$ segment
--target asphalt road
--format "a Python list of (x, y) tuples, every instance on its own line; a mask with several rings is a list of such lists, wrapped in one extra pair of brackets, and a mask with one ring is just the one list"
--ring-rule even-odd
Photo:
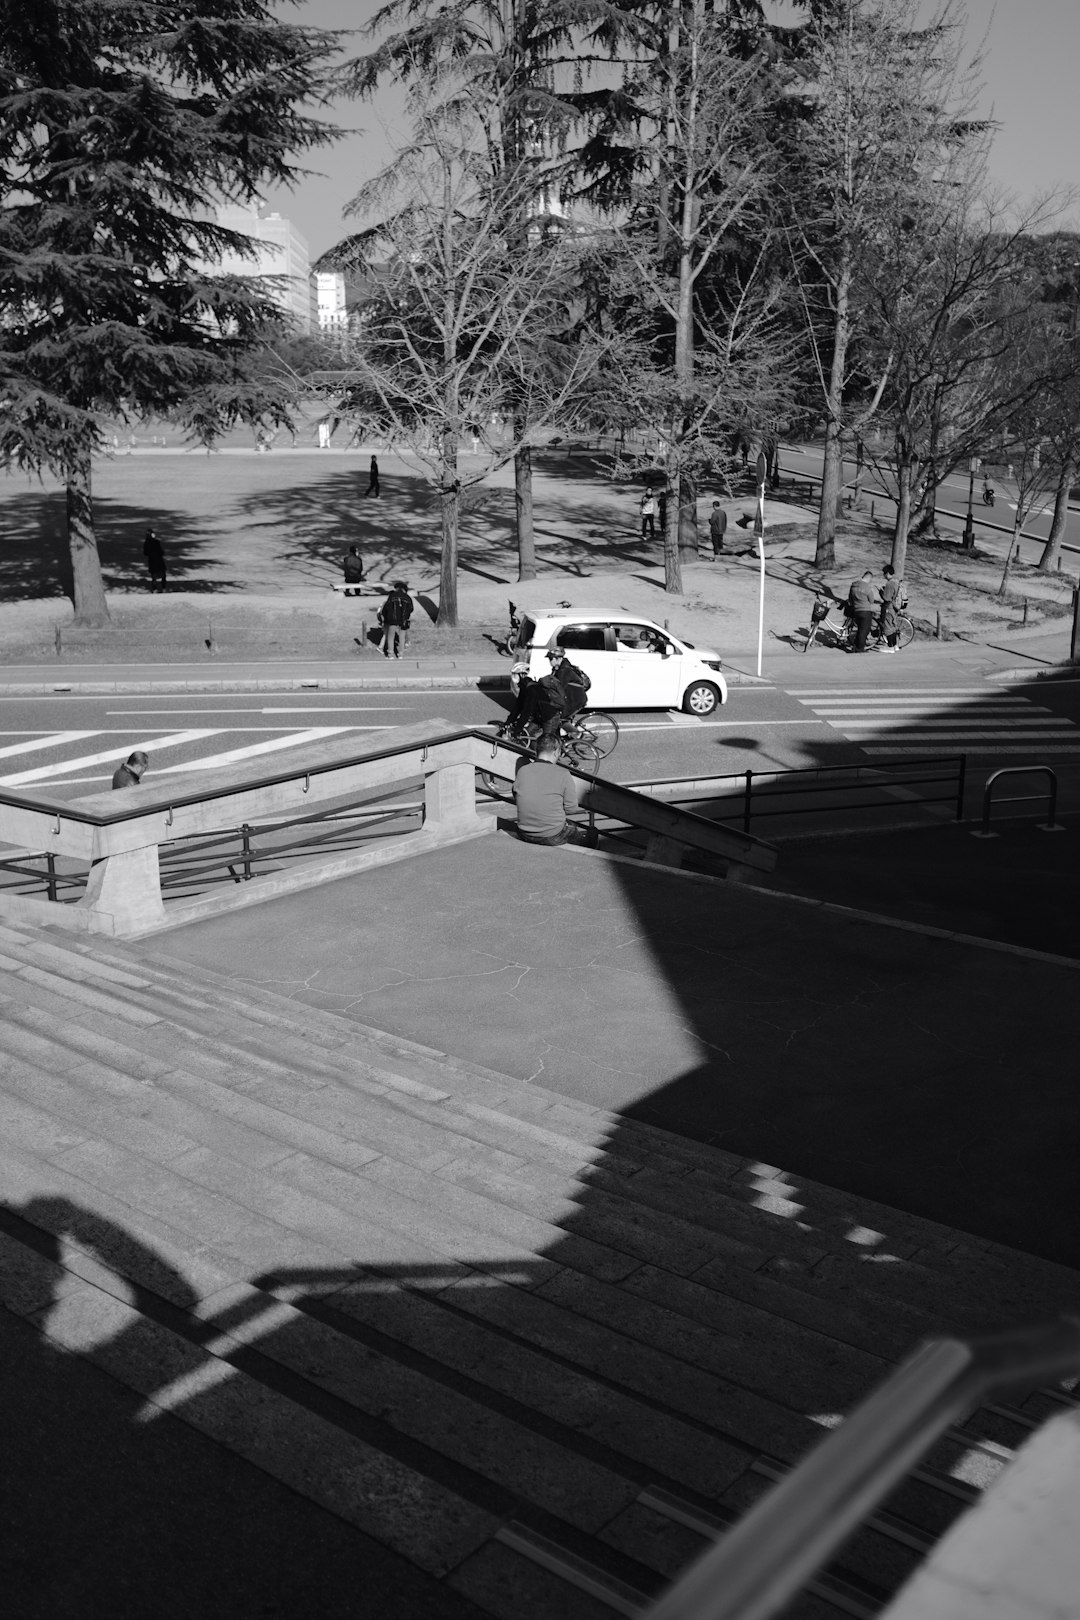
[[(993, 766), (1051, 763), (1080, 786), (1080, 681), (1003, 686), (914, 670), (905, 678), (902, 657), (895, 660), (866, 659), (866, 678), (838, 683), (823, 662), (808, 665), (786, 691), (774, 685), (732, 687), (728, 704), (709, 720), (668, 712), (619, 713), (620, 742), (603, 773), (622, 781), (740, 774), (965, 753), (972, 761), (972, 785)], [(496, 725), (507, 704), (479, 692), (423, 691), (356, 693), (257, 693), (0, 696), (0, 787), (72, 798), (106, 789), (116, 764), (137, 747), (149, 753), (154, 778), (250, 761), (252, 766), (287, 767), (291, 751), (327, 736), (349, 736), (374, 745), (391, 729), (435, 716), (460, 726)]]
[[(1004, 559), (1015, 519), (1016, 493), (1007, 480), (992, 479), (996, 500), (992, 509), (981, 503), (982, 478), (977, 475), (974, 483), (973, 520), (978, 548), (999, 554)], [(967, 475), (955, 474), (943, 482), (936, 497), (939, 511), (950, 515), (940, 518), (944, 530), (962, 532), (967, 510), (969, 483)], [(1025, 563), (1036, 564), (1049, 531), (1053, 508), (1053, 493), (1046, 496), (1046, 508), (1024, 521), (1024, 535), (1034, 537), (1022, 539), (1021, 554)], [(808, 444), (783, 447), (780, 460), (784, 473), (820, 478), (822, 463), (821, 447)], [(1063, 545), (1062, 571), (1080, 575), (1080, 507), (1071, 507)], [(892, 482), (867, 467), (863, 480), (864, 499), (883, 503), (891, 518), (894, 509), (891, 498)], [(854, 479), (855, 461), (845, 460), (845, 480)]]

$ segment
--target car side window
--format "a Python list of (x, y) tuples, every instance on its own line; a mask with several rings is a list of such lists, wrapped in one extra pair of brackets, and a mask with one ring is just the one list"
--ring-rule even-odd
[(567, 650), (590, 651), (607, 651), (607, 641), (604, 627), (597, 625), (568, 625), (559, 631), (555, 639), (557, 645)]
[(646, 654), (655, 654), (661, 651), (665, 638), (652, 627), (628, 621), (613, 623), (611, 627), (613, 632), (616, 650), (640, 652)]

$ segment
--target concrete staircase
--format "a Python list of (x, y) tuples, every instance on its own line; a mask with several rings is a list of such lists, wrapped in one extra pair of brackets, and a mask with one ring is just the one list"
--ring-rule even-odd
[[(358, 1546), (390, 1549), (402, 1578), (420, 1580), (400, 1612), (531, 1620), (590, 1620), (635, 1612), (927, 1335), (1032, 1323), (1078, 1307), (1080, 1278), (1070, 1271), (564, 1098), (263, 991), (243, 991), (159, 954), (0, 927), (0, 1302), (56, 1354), (82, 1358), (135, 1398), (134, 1423), (185, 1426), (346, 1528)], [(1060, 1395), (1035, 1391), (974, 1416), (948, 1438), (790, 1611), (802, 1619), (874, 1614)], [(103, 1592), (96, 1613), (138, 1612)]]

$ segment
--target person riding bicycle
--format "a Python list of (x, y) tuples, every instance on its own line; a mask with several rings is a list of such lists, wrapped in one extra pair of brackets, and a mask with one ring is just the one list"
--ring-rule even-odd
[(989, 479), (984, 476), (982, 495), (983, 504), (993, 508), (995, 502), (995, 491), (993, 486)]
[(568, 659), (563, 649), (557, 646), (551, 648), (547, 655), (551, 665), (551, 673), (561, 688), (564, 700), (562, 719), (569, 723), (586, 705), (591, 682), (588, 676)]
[(502, 728), (505, 733), (537, 731), (544, 735), (554, 735), (562, 721), (565, 710), (565, 698), (561, 685), (552, 672), (539, 679), (530, 678), (527, 674), (522, 676), (515, 704)]

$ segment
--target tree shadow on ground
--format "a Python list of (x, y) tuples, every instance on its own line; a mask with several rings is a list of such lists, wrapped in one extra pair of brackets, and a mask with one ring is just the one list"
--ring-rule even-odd
[[(214, 552), (215, 538), (208, 538), (196, 520), (179, 510), (146, 504), (132, 505), (105, 498), (94, 498), (94, 516), (102, 574), (107, 591), (123, 594), (149, 592), (150, 581), (142, 548), (147, 525), (156, 529), (165, 551), (168, 584), (186, 592), (211, 593), (241, 589), (248, 582), (223, 576), (207, 552)], [(8, 489), (0, 506), (4, 535), (3, 559), (0, 563), (0, 596), (16, 602), (61, 594), (73, 601), (73, 583), (66, 528), (66, 503), (64, 491), (32, 488), (16, 493)]]

